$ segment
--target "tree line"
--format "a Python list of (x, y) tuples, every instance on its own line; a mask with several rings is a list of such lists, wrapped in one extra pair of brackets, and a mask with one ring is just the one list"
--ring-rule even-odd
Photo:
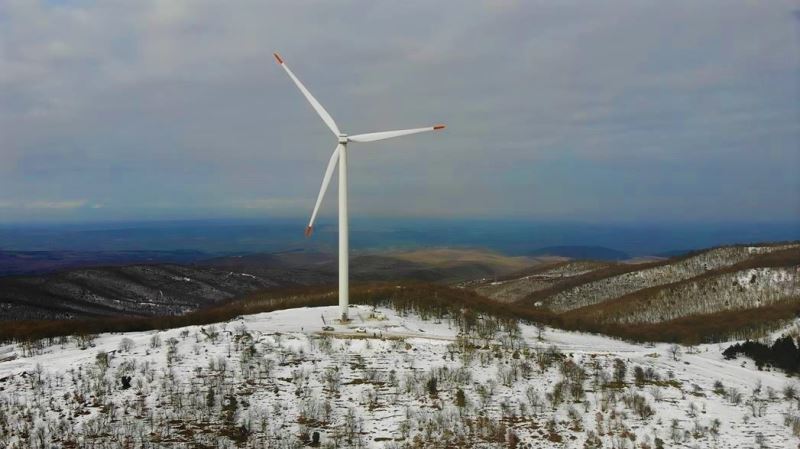
[[(468, 311), (483, 313), (502, 319), (512, 319), (570, 330), (599, 333), (635, 342), (658, 341), (692, 344), (722, 341), (729, 338), (750, 338), (775, 329), (777, 325), (800, 315), (800, 302), (792, 300), (761, 307), (690, 316), (658, 323), (621, 324), (600, 322), (595, 314), (571, 313), (567, 315), (560, 315), (548, 310), (523, 304), (498, 303), (467, 289), (427, 283), (366, 282), (351, 285), (351, 303), (391, 307), (427, 316), (440, 317)], [(248, 295), (240, 299), (178, 316), (101, 318), (77, 320), (4, 321), (0, 327), (0, 342), (30, 342), (67, 336), (86, 336), (108, 332), (130, 332), (165, 329), (195, 325), (204, 325), (227, 321), (238, 316), (301, 307), (331, 306), (338, 303), (336, 290), (331, 286), (277, 289)]]
[(737, 358), (738, 355), (744, 355), (754, 360), (759, 370), (769, 367), (773, 367), (778, 368), (790, 374), (795, 374), (800, 372), (800, 349), (793, 338), (787, 335), (776, 340), (771, 346), (754, 341), (747, 340), (743, 343), (738, 343), (729, 347), (723, 352), (723, 356), (729, 360)]

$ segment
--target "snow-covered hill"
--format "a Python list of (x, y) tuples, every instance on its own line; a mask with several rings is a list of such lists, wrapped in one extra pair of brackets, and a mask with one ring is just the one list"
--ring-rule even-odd
[[(348, 325), (335, 324), (336, 307), (294, 309), (241, 317), (226, 323), (149, 332), (66, 338), (48, 345), (0, 346), (0, 403), (0, 448), (248, 447), (324, 447), (446, 447), (647, 448), (668, 447), (727, 448), (752, 447), (797, 448), (800, 417), (793, 380), (778, 372), (758, 371), (750, 361), (723, 359), (718, 344), (683, 349), (676, 357), (669, 345), (639, 346), (599, 336), (552, 330), (470, 314), (425, 319), (388, 309), (352, 308), (353, 322)], [(332, 326), (335, 330), (322, 333), (322, 325)]]
[(741, 270), (709, 278), (685, 282), (668, 289), (657, 289), (653, 294), (632, 300), (623, 300), (597, 307), (596, 315), (599, 322), (635, 323), (655, 323), (693, 315), (708, 314), (726, 310), (743, 309), (766, 306), (784, 301), (790, 301), (800, 297), (800, 266), (795, 267), (764, 267)]
[(553, 287), (558, 283), (568, 278), (572, 278), (606, 267), (607, 263), (592, 261), (570, 261), (555, 264), (551, 267), (544, 267), (524, 276), (505, 280), (480, 283), (474, 290), (478, 293), (495, 301), (506, 302), (513, 302), (524, 298), (532, 293)]
[(797, 247), (799, 245), (781, 245), (777, 246), (740, 246), (715, 248), (675, 262), (641, 270), (637, 270), (587, 283), (559, 292), (544, 300), (543, 305), (556, 312), (563, 312), (621, 297), (639, 290), (686, 280), (716, 269), (733, 266), (754, 256)]

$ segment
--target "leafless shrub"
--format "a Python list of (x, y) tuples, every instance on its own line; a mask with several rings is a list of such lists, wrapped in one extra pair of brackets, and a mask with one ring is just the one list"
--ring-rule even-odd
[(135, 345), (133, 340), (129, 338), (126, 337), (120, 340), (119, 347), (118, 347), (121, 352), (129, 352), (133, 349)]

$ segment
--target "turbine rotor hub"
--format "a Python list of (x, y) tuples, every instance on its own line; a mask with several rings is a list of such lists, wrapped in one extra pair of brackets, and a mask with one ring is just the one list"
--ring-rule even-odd
[(341, 144), (347, 144), (348, 140), (348, 138), (347, 134), (339, 134), (338, 137), (338, 143)]

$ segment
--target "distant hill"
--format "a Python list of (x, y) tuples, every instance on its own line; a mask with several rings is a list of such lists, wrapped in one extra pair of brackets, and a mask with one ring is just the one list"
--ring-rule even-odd
[(683, 256), (698, 250), (686, 249), (679, 249), (677, 250), (672, 250), (658, 253), (653, 255), (656, 257), (662, 257), (666, 258)]
[(690, 252), (678, 257), (634, 264), (627, 262), (574, 260), (557, 263), (498, 279), (471, 283), (464, 286), (489, 299), (503, 303), (505, 308), (522, 307), (531, 312), (556, 314), (552, 320), (559, 326), (644, 340), (711, 341), (726, 337), (747, 338), (768, 332), (800, 315), (800, 244), (795, 242), (725, 246)]
[(211, 256), (203, 252), (190, 250), (158, 251), (153, 250), (135, 251), (16, 251), (0, 250), (0, 276), (42, 274), (71, 269), (105, 266), (118, 266), (134, 264), (174, 263), (183, 264), (210, 258)]
[[(112, 252), (108, 253), (28, 252), (0, 253), (0, 266), (6, 261), (5, 272), (34, 273), (21, 276), (0, 276), (0, 320), (74, 318), (123, 315), (138, 316), (177, 315), (259, 291), (322, 285), (336, 285), (338, 260), (335, 254), (312, 251), (286, 251), (275, 253), (263, 253), (198, 260), (204, 253), (156, 252)], [(418, 281), (444, 283), (506, 275), (539, 263), (535, 258), (511, 257), (483, 250), (433, 249), (424, 251), (355, 254), (350, 258), (350, 273), (352, 281)]]
[(587, 259), (594, 260), (617, 261), (629, 259), (631, 256), (624, 252), (605, 247), (597, 246), (552, 246), (542, 248), (535, 250), (530, 254), (533, 256), (557, 256), (566, 257), (574, 259)]
[[(666, 300), (683, 301), (704, 289), (709, 281), (720, 282), (720, 286), (709, 285), (703, 304), (712, 300), (730, 308), (738, 300), (738, 296), (749, 297), (741, 301), (753, 306), (780, 301), (800, 294), (800, 273), (796, 272), (800, 264), (800, 244), (761, 244), (749, 246), (727, 246), (698, 251), (679, 257), (636, 264), (577, 260), (557, 263), (492, 282), (487, 281), (469, 286), (482, 295), (498, 301), (524, 303), (561, 313), (596, 305), (616, 303), (622, 298), (658, 295)], [(674, 313), (686, 311), (697, 305), (701, 298), (695, 298), (691, 308), (687, 305), (661, 315), (670, 316)], [(618, 308), (620, 314), (626, 314), (625, 308)], [(762, 290), (748, 290), (757, 286)]]

